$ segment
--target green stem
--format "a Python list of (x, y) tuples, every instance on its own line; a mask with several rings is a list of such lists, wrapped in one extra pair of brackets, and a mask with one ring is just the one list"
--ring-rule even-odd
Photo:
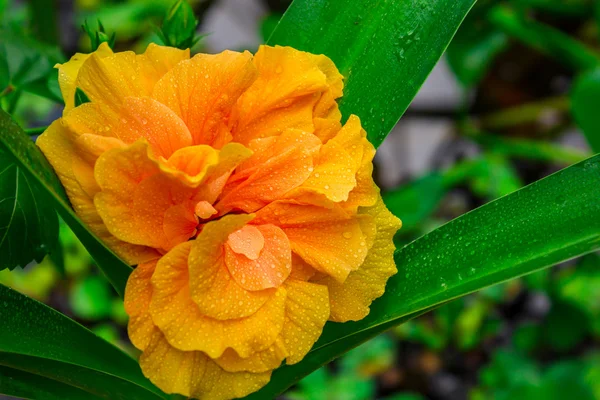
[(11, 96), (8, 99), (8, 103), (7, 112), (12, 115), (14, 114), (17, 106), (17, 104), (21, 96), (22, 92), (21, 90), (17, 89), (17, 90), (13, 92)]
[(483, 116), (479, 121), (482, 127), (489, 129), (495, 130), (522, 124), (527, 123), (536, 122), (549, 112), (567, 112), (570, 108), (570, 99), (565, 96), (561, 96), (542, 100), (542, 101), (530, 103), (509, 108)]
[(572, 38), (566, 34), (550, 26), (528, 19), (516, 14), (511, 8), (501, 5), (493, 8), (488, 15), (490, 21), (499, 28), (511, 36), (549, 56), (553, 57), (558, 61), (577, 71), (588, 70), (597, 67), (600, 63), (600, 58), (596, 53), (578, 41)]
[(577, 17), (586, 16), (592, 11), (592, 5), (588, 2), (582, 1), (577, 3), (575, 2), (554, 2), (546, 0), (513, 0), (513, 4), (520, 6), (530, 7), (539, 10), (557, 14), (561, 16)]
[(46, 126), (42, 126), (40, 127), (39, 127), (24, 129), (25, 133), (30, 136), (34, 136), (42, 134), (48, 127)]

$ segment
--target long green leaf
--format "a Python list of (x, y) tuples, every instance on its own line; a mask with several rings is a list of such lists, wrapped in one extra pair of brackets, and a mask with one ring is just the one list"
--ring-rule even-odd
[(59, 180), (41, 152), (23, 131), (11, 118), (8, 114), (0, 110), (0, 148), (12, 157), (12, 160), (26, 176), (38, 185), (52, 202), (53, 206), (81, 241), (119, 294), (123, 296), (126, 283), (132, 269), (117, 256), (84, 225), (74, 212), (70, 205)]
[(511, 194), (483, 206), (454, 220), (397, 251), (395, 257), (399, 272), (388, 283), (385, 295), (373, 303), (369, 316), (360, 321), (342, 324), (328, 323), (320, 339), (303, 361), (298, 364), (280, 368), (270, 383), (253, 398), (269, 398), (281, 392), (302, 377), (359, 344), (414, 315), (442, 303), (494, 284), (517, 277), (600, 248), (600, 155), (567, 168)]
[(269, 40), (269, 44), (285, 45), (316, 54), (324, 54), (331, 58), (345, 78), (344, 96), (340, 102), (340, 108), (345, 119), (352, 114), (358, 115), (369, 136), (369, 140), (376, 146), (380, 144), (402, 115), (442, 54), (475, 0), (315, 0), (295, 0), (284, 15)]
[[(103, 398), (128, 399), (160, 399), (166, 397), (142, 375), (139, 366), (135, 360), (77, 323), (54, 310), (7, 287), (0, 285), (0, 319), (2, 326), (0, 333), (0, 365), (57, 381), (80, 389)], [(3, 385), (0, 381), (0, 393)]]
[(75, 400), (94, 400), (99, 398), (82, 390), (54, 380), (19, 370), (6, 367), (0, 365), (0, 393), (11, 396), (28, 399), (62, 400), (66, 399)]

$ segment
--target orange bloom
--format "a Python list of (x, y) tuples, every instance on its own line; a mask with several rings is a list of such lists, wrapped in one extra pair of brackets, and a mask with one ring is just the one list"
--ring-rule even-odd
[[(217, 55), (198, 54), (190, 59), (189, 51), (150, 45), (144, 54), (113, 53), (104, 43), (93, 55), (77, 55), (59, 67), (59, 81), (66, 105), (63, 117), (52, 124), (37, 142), (58, 174), (78, 215), (100, 239), (131, 265), (137, 265), (126, 287), (125, 306), (130, 318), (128, 330), (133, 344), (143, 352), (140, 361), (143, 373), (163, 391), (203, 399), (226, 399), (245, 396), (268, 383), (272, 369), (301, 361), (318, 338), (326, 321), (360, 320), (368, 314), (371, 302), (382, 294), (387, 280), (395, 271), (392, 237), (401, 224), (385, 207), (371, 176), (374, 151), (357, 117), (352, 115), (343, 127), (336, 101), (342, 94), (342, 77), (330, 59), (284, 47), (261, 47), (255, 55), (227, 51)], [(84, 91), (91, 102), (74, 107), (76, 87)]]

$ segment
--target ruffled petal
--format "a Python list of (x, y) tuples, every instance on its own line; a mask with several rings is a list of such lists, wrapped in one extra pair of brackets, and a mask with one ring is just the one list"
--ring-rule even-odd
[(81, 88), (92, 102), (96, 102), (106, 107), (105, 111), (110, 115), (110, 120), (117, 120), (122, 106), (127, 97), (137, 97), (150, 96), (157, 81), (166, 73), (180, 62), (189, 58), (189, 50), (179, 50), (154, 45), (150, 45), (147, 50), (147, 54), (137, 55), (132, 52), (122, 52), (103, 57), (93, 52), (82, 65), (77, 76), (76, 85)]
[(241, 165), (230, 179), (216, 207), (222, 214), (234, 209), (238, 209), (248, 212), (253, 212), (275, 200), (283, 198), (285, 194), (303, 183), (310, 175), (313, 168), (313, 156), (320, 146), (318, 138), (311, 134), (295, 130), (289, 130), (277, 138), (257, 140), (251, 143), (250, 147), (254, 152), (253, 156)]
[[(66, 191), (72, 205), (76, 213), (91, 231), (96, 235), (129, 264), (138, 264), (158, 258), (159, 254), (156, 250), (143, 246), (139, 246), (121, 241), (109, 233), (95, 206), (91, 196), (95, 191), (95, 183), (91, 180), (91, 172), (93, 168), (93, 164), (81, 157), (81, 153), (75, 146), (73, 142), (73, 135), (61, 124), (61, 120), (57, 120), (37, 139), (37, 144), (42, 150), (44, 154), (58, 175)], [(81, 184), (77, 178), (82, 179)]]
[(150, 341), (154, 332), (155, 328), (148, 310), (152, 296), (151, 278), (156, 268), (157, 260), (151, 262), (138, 265), (131, 274), (129, 278), (126, 286), (124, 302), (125, 311), (129, 315), (128, 330), (128, 334), (135, 347), (141, 350), (145, 349)]
[(291, 244), (292, 250), (317, 270), (333, 277), (340, 282), (344, 282), (350, 272), (358, 269), (365, 259), (368, 249), (366, 238), (361, 229), (359, 218), (350, 216), (338, 207), (329, 209), (312, 205), (299, 204), (293, 201), (278, 201), (270, 204), (257, 212), (254, 224), (271, 223), (280, 227), (286, 234)]
[[(161, 259), (152, 278), (152, 284), (154, 289), (150, 310), (154, 323), (158, 326), (172, 346), (185, 351), (197, 350), (205, 352), (212, 358), (220, 357), (228, 347), (243, 357), (247, 357), (272, 345), (281, 331), (284, 319), (286, 291), (282, 288), (277, 289), (255, 313), (246, 317), (236, 319), (220, 320), (204, 316), (190, 296), (190, 277), (188, 271), (188, 256), (191, 264), (196, 256), (190, 253), (191, 246), (197, 247), (197, 241), (179, 244)], [(246, 311), (245, 305), (237, 305), (238, 310)]]
[[(225, 248), (225, 260), (227, 267), (233, 278), (243, 289), (254, 291), (279, 287), (288, 277), (291, 271), (291, 248), (288, 238), (282, 230), (274, 225), (267, 224), (256, 226), (247, 225), (247, 228), (256, 230), (260, 238), (253, 238), (246, 235), (242, 238), (230, 235)], [(245, 242), (250, 241), (256, 242), (256, 239), (262, 240), (262, 245), (258, 251), (253, 251), (257, 246), (244, 246)], [(248, 247), (248, 251), (244, 251)]]
[(368, 315), (371, 302), (383, 294), (388, 278), (398, 272), (393, 257), (395, 249), (393, 237), (401, 225), (401, 221), (389, 212), (380, 197), (373, 207), (361, 210), (362, 215), (369, 215), (374, 218), (376, 229), (376, 235), (372, 246), (364, 262), (358, 270), (351, 272), (342, 285), (330, 277), (320, 279), (314, 282), (329, 287), (329, 293), (331, 312), (330, 320), (338, 322), (345, 322), (349, 320), (359, 320)]
[(247, 358), (242, 358), (231, 351), (227, 351), (219, 358), (215, 360), (223, 369), (232, 372), (248, 371), (254, 373), (267, 371), (278, 367), (285, 358), (287, 364), (295, 364), (304, 358), (321, 334), (323, 327), (329, 316), (329, 303), (327, 287), (321, 285), (290, 279), (284, 283), (287, 293), (285, 322), (280, 336), (272, 346)]
[(221, 147), (229, 133), (225, 128), (232, 109), (239, 97), (252, 83), (256, 77), (256, 70), (251, 60), (253, 56), (248, 52), (241, 53), (226, 51), (216, 55), (198, 54), (188, 61), (183, 62), (162, 78), (154, 88), (153, 97), (173, 110), (186, 124), (192, 134), (195, 144), (205, 144)]
[(155, 330), (151, 340), (140, 358), (140, 364), (145, 376), (167, 393), (175, 393), (201, 400), (227, 400), (233, 398), (239, 398), (256, 391), (268, 383), (272, 371), (254, 374), (246, 372), (238, 373), (226, 372), (205, 354), (198, 351), (182, 351), (171, 346), (160, 331)]
[(253, 61), (258, 71), (258, 77), (239, 99), (234, 109), (230, 123), (233, 140), (245, 144), (254, 139), (278, 135), (289, 129), (298, 129), (308, 132), (314, 132), (313, 115), (313, 110), (321, 95), (329, 89), (326, 74), (321, 70), (317, 61), (312, 55), (287, 47), (275, 47), (261, 46), (255, 55)]
[(232, 277), (226, 266), (224, 256), (224, 247), (230, 235), (237, 231), (253, 218), (252, 216), (244, 215), (233, 215), (224, 217), (217, 221), (206, 224), (202, 231), (194, 241), (189, 259), (189, 265), (190, 279), (189, 286), (193, 300), (202, 314), (213, 318), (223, 320), (248, 317), (258, 311), (275, 293), (274, 289), (269, 289), (251, 292), (241, 287)]

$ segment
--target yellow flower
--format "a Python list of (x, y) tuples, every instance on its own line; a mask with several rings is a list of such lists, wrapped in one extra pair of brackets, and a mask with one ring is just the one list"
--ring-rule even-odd
[[(114, 53), (104, 44), (92, 55), (79, 54), (59, 67), (59, 81), (66, 105), (64, 113), (37, 141), (58, 174), (79, 217), (120, 256), (132, 265), (138, 265), (128, 281), (124, 302), (130, 318), (128, 329), (133, 344), (143, 352), (140, 361), (143, 373), (163, 391), (203, 399), (224, 399), (243, 397), (268, 383), (271, 373), (285, 360), (287, 364), (299, 363), (319, 337), (327, 320), (340, 322), (365, 318), (374, 299), (382, 295), (387, 279), (395, 273), (392, 237), (401, 224), (385, 207), (371, 176), (374, 151), (357, 117), (352, 115), (343, 127), (336, 101), (342, 94), (342, 77), (330, 59), (284, 47), (262, 46), (255, 55), (227, 51), (216, 55), (198, 54), (190, 59), (189, 52), (151, 44), (144, 54)], [(76, 87), (84, 91), (91, 101), (75, 108)]]

